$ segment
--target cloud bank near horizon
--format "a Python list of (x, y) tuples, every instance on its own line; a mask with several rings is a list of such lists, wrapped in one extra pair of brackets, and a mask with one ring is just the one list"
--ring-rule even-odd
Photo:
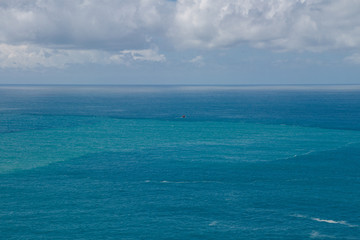
[[(0, 68), (64, 67), (73, 64), (95, 63), (110, 64), (127, 64), (132, 61), (165, 62), (166, 58), (163, 52), (170, 47), (178, 51), (185, 49), (200, 49), (205, 50), (226, 49), (244, 45), (256, 48), (265, 48), (278, 51), (319, 52), (340, 49), (353, 49), (355, 55), (360, 46), (360, 2), (355, 0), (290, 0), (180, 0), (176, 1), (160, 0), (66, 0), (62, 1), (48, 0), (29, 1), (25, 0), (2, 0), (0, 6)], [(358, 57), (347, 59), (355, 63)]]

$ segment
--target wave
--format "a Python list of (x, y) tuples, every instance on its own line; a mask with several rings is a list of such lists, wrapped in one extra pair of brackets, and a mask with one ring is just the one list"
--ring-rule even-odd
[(146, 180), (143, 182), (148, 183), (153, 183), (170, 184), (190, 184), (207, 183), (220, 183), (222, 182), (212, 181), (169, 181), (165, 180), (159, 181)]
[(9, 111), (22, 110), (22, 108), (13, 108), (10, 107), (6, 108), (0, 108), (0, 112), (4, 112), (7, 111), (5, 112)]
[(326, 219), (317, 218), (313, 217), (309, 217), (305, 215), (298, 214), (294, 214), (290, 216), (294, 217), (308, 219), (318, 222), (322, 222), (332, 224), (338, 224), (353, 228), (358, 227), (360, 226), (358, 225), (351, 224), (347, 222), (342, 220), (338, 221), (334, 220)]
[(339, 224), (344, 225), (350, 227), (359, 227), (358, 225), (354, 225), (350, 224), (345, 221), (339, 221), (331, 220), (316, 218), (310, 218), (313, 220), (319, 222), (323, 222), (333, 224)]
[(213, 221), (207, 225), (211, 226), (215, 226), (219, 223), (216, 221)]
[(330, 235), (320, 234), (320, 233), (316, 231), (312, 231), (310, 234), (310, 238), (314, 239), (319, 238), (334, 239), (337, 237)]
[(360, 142), (358, 141), (350, 141), (352, 142), (348, 142), (341, 144), (338, 146), (327, 149), (315, 150), (310, 150), (304, 153), (296, 154), (293, 155), (289, 157), (274, 159), (277, 161), (281, 161), (285, 160), (285, 161), (289, 160), (293, 160), (311, 155), (323, 154), (324, 153), (335, 152), (340, 150), (344, 150), (345, 152), (349, 152), (348, 148), (349, 149), (352, 148), (359, 149), (360, 145)]

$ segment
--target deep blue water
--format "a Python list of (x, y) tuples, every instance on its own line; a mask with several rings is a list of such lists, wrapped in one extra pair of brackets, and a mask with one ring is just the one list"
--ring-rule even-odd
[(0, 86), (0, 239), (360, 239), (360, 86), (237, 87), (140, 86)]

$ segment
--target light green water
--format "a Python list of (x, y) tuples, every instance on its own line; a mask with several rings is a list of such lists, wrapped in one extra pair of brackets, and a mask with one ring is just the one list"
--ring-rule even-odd
[[(246, 123), (220, 122), (171, 121), (118, 119), (110, 118), (97, 118), (95, 123), (82, 125), (74, 127), (63, 127), (44, 130), (37, 130), (0, 134), (0, 173), (17, 170), (30, 169), (47, 165), (51, 163), (76, 158), (88, 154), (109, 151), (115, 152), (159, 148), (170, 152), (175, 148), (181, 149), (186, 153), (187, 147), (199, 152), (194, 156), (193, 161), (201, 160), (216, 161), (218, 156), (227, 156), (228, 161), (268, 161), (289, 158), (314, 152), (335, 149), (353, 143), (359, 142), (360, 136), (359, 132), (355, 131), (332, 130), (324, 129), (282, 125), (270, 125)], [(83, 120), (84, 117), (78, 117), (68, 116), (71, 121)]]

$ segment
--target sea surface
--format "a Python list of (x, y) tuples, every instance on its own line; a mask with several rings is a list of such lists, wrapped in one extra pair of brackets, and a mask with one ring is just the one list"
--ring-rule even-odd
[(96, 239), (153, 240), (170, 239), (174, 240), (211, 239), (360, 239), (360, 86), (29, 86), (2, 85), (0, 89), (0, 239)]

